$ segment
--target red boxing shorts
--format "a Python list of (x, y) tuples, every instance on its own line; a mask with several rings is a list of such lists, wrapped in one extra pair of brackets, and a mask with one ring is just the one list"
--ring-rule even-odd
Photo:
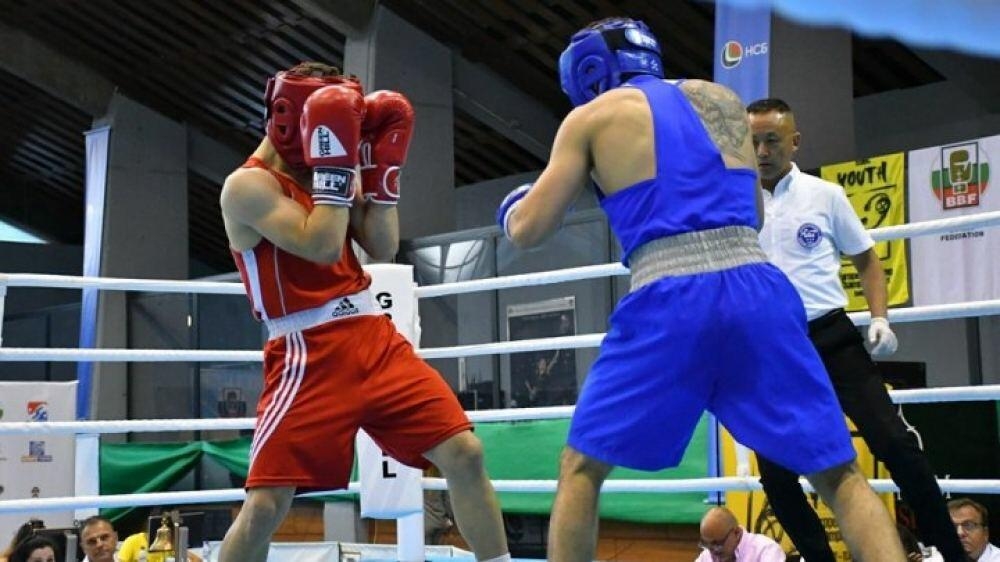
[(346, 488), (354, 461), (354, 441), (357, 430), (362, 427), (384, 451), (404, 464), (422, 469), (431, 465), (422, 454), (472, 426), (454, 394), (439, 373), (422, 360), (386, 316), (379, 314), (345, 318), (300, 331), (294, 331), (268, 341), (264, 350), (264, 387), (257, 409), (257, 424), (250, 453), (250, 467), (246, 487), (285, 486), (312, 489)]

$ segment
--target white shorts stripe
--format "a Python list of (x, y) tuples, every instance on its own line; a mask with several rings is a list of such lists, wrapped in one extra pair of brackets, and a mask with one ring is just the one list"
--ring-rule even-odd
[(255, 438), (256, 443), (251, 447), (251, 467), (255, 458), (282, 420), (292, 405), (303, 380), (307, 363), (308, 353), (302, 332), (293, 332), (286, 337), (286, 360), (279, 389), (269, 407), (273, 406), (270, 418), (263, 421), (259, 426)]
[(279, 387), (271, 404), (272, 408), (267, 417), (262, 420), (257, 433), (257, 443), (251, 451), (252, 458), (258, 454), (260, 449), (273, 432), (293, 402), (304, 365), (304, 345), (300, 345), (301, 333), (291, 333), (286, 338), (286, 354), (282, 377)]
[(285, 338), (286, 351), (284, 359), (284, 365), (278, 388), (273, 395), (264, 412), (258, 419), (250, 450), (251, 462), (256, 453), (260, 437), (264, 432), (265, 426), (269, 425), (278, 408), (276, 405), (280, 402), (285, 392), (289, 381), (290, 365), (293, 359), (293, 356), (290, 339), (287, 335)]
[(256, 443), (251, 447), (251, 463), (279, 424), (293, 402), (300, 384), (306, 361), (306, 356), (304, 342), (301, 333), (291, 333), (286, 338), (286, 353), (285, 364), (282, 374), (282, 379), (273, 401), (269, 406), (269, 415), (262, 419), (255, 436)]

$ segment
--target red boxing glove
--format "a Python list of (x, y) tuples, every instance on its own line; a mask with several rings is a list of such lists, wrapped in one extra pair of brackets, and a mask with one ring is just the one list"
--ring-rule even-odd
[(366, 200), (382, 204), (397, 204), (399, 197), (399, 178), (400, 168), (405, 162), (414, 124), (414, 111), (406, 97), (395, 91), (381, 90), (372, 93), (364, 98), (367, 110), (362, 127), (362, 142), (360, 148), (362, 191)]
[(313, 169), (312, 197), (315, 204), (351, 206), (354, 194), (353, 180), (358, 160), (357, 148), (361, 135), (361, 124), (365, 115), (365, 101), (360, 92), (347, 86), (331, 85), (315, 90), (304, 102), (300, 125), (305, 164)]

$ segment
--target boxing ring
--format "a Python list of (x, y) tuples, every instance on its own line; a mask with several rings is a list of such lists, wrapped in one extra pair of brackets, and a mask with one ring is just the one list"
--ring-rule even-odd
[[(74, 436), (76, 447), (77, 496), (0, 501), (0, 514), (13, 513), (140, 506), (171, 505), (240, 501), (246, 496), (243, 489), (233, 489), (105, 495), (98, 494), (99, 438), (103, 434), (176, 431), (243, 430), (254, 429), (255, 418), (225, 418), (55, 422), (0, 422), (0, 435), (18, 434)], [(79, 362), (262, 362), (262, 350), (200, 350), (13, 348), (0, 347), (0, 361)], [(97, 278), (26, 274), (0, 275), (0, 321), (8, 287), (22, 287), (172, 293), (244, 295), (244, 287), (240, 283), (201, 281), (179, 281)], [(618, 263), (416, 287), (415, 296), (420, 299), (626, 275), (629, 271)], [(607, 480), (601, 492), (648, 494), (691, 492), (752, 491), (762, 489), (756, 477), (749, 476), (748, 452), (738, 446), (736, 475), (668, 480)], [(547, 350), (591, 348), (599, 346), (604, 334), (592, 334), (419, 349), (418, 354), (426, 359), (456, 358)], [(876, 241), (960, 232), (1000, 225), (1000, 211), (871, 230)], [(895, 323), (1000, 315), (1000, 300), (994, 300), (889, 310), (889, 319)], [(891, 398), (898, 404), (956, 401), (990, 401), (1000, 399), (1000, 384), (995, 385), (891, 391)], [(570, 406), (474, 411), (467, 412), (474, 423), (570, 418), (574, 408)], [(425, 555), (422, 530), (422, 514), (418, 526), (403, 518), (398, 521), (398, 560), (423, 560)], [(943, 479), (938, 482), (945, 493), (1000, 494), (1000, 479)], [(553, 493), (557, 487), (554, 480), (494, 480), (497, 492)], [(421, 485), (424, 490), (446, 490), (444, 478), (422, 478)], [(879, 492), (898, 491), (890, 479), (873, 479), (870, 484)], [(347, 491), (299, 494), (304, 497), (359, 492), (359, 482), (352, 482)], [(850, 318), (859, 326), (870, 321), (868, 313), (851, 313)]]

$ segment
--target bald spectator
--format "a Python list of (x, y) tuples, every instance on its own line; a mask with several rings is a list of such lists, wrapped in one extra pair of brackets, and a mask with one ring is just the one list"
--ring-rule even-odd
[(1000, 549), (989, 542), (988, 511), (986, 507), (976, 501), (966, 498), (960, 498), (949, 501), (947, 505), (952, 521), (956, 528), (961, 543), (965, 551), (971, 560), (978, 562), (1000, 562)]
[(706, 512), (700, 523), (700, 540), (699, 545), (703, 550), (695, 562), (784, 562), (787, 557), (778, 543), (766, 536), (749, 532), (739, 525), (733, 513), (725, 507), (713, 507)]

